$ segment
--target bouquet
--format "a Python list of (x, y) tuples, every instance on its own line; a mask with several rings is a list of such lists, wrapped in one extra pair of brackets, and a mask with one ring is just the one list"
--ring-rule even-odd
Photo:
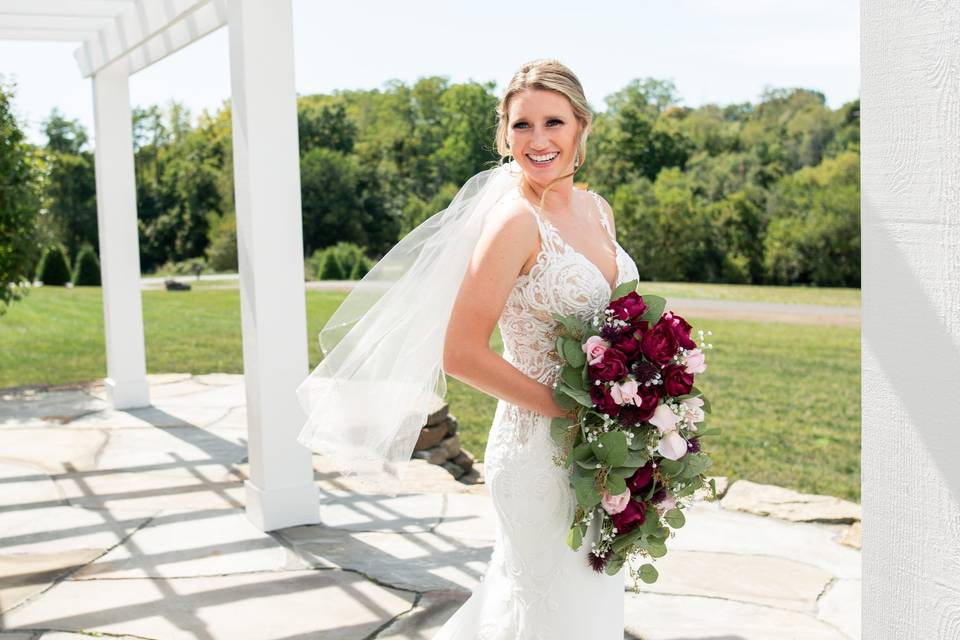
[(649, 561), (634, 569), (633, 560), (638, 557), (660, 558), (666, 554), (666, 539), (686, 521), (682, 510), (688, 507), (696, 490), (707, 485), (716, 500), (715, 480), (706, 481), (704, 473), (713, 463), (700, 444), (702, 436), (719, 434), (720, 429), (705, 429), (705, 415), (711, 411), (709, 402), (694, 384), (694, 376), (706, 370), (704, 350), (712, 348), (699, 330), (700, 347), (690, 337), (691, 325), (671, 311), (664, 312), (666, 301), (662, 297), (638, 294), (635, 280), (617, 286), (608, 305), (587, 323), (576, 317), (553, 314), (558, 323), (556, 350), (562, 369), (553, 390), (554, 401), (568, 413), (551, 421), (551, 435), (563, 452), (553, 461), (570, 469), (570, 482), (578, 502), (566, 542), (573, 550), (578, 550), (596, 511), (602, 515), (598, 539), (591, 542), (590, 563), (594, 570), (614, 575), (627, 560), (636, 591), (639, 579), (647, 583), (655, 582), (659, 573)]

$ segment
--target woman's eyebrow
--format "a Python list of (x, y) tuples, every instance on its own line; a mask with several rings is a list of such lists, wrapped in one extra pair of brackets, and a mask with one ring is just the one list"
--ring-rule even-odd
[[(558, 119), (562, 120), (566, 117), (559, 115), (547, 115), (542, 118), (548, 120), (554, 119)], [(515, 122), (519, 121), (527, 120), (530, 119), (524, 116), (516, 118)]]

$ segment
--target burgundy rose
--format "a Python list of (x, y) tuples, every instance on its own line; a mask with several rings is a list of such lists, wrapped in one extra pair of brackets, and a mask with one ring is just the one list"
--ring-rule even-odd
[(633, 291), (611, 302), (607, 307), (614, 311), (614, 317), (624, 321), (628, 321), (643, 315), (646, 312), (647, 306), (640, 295)]
[(653, 494), (650, 499), (651, 502), (655, 504), (659, 502), (665, 498), (667, 494), (666, 487), (659, 487)]
[(589, 365), (588, 373), (591, 380), (600, 380), (606, 382), (622, 380), (627, 374), (627, 359), (624, 353), (615, 348), (611, 347), (604, 352), (602, 361), (595, 365)]
[(645, 520), (646, 504), (645, 502), (630, 499), (626, 508), (622, 511), (611, 516), (614, 525), (617, 529), (617, 535), (622, 535), (630, 532), (638, 526), (643, 524)]
[(628, 359), (633, 359), (640, 353), (640, 343), (632, 331), (621, 334), (613, 343), (612, 346), (626, 355)]
[(651, 459), (643, 466), (637, 469), (632, 476), (627, 479), (626, 483), (632, 495), (636, 495), (641, 492), (645, 491), (649, 486), (654, 474), (653, 460)]
[(676, 364), (670, 364), (665, 367), (663, 371), (664, 384), (663, 385), (665, 394), (671, 396), (678, 396), (686, 394), (690, 392), (693, 385), (694, 375), (685, 371), (685, 366)]
[(638, 395), (641, 399), (641, 403), (638, 408), (641, 421), (649, 420), (654, 414), (660, 400), (661, 395), (662, 385), (649, 385), (651, 386), (640, 385), (638, 388)]
[(593, 403), (601, 413), (606, 413), (611, 416), (617, 416), (621, 410), (621, 405), (616, 403), (610, 394), (609, 389), (606, 385), (590, 385), (590, 396)]
[(696, 453), (700, 451), (700, 446), (698, 438), (694, 437), (687, 441), (687, 445), (688, 451), (692, 453)]
[(642, 352), (647, 359), (656, 364), (662, 366), (670, 362), (677, 352), (678, 344), (671, 327), (661, 320), (651, 329), (644, 334), (641, 343)]
[(641, 332), (641, 335), (647, 331), (649, 327), (649, 323), (646, 319), (642, 320), (639, 318), (634, 318), (631, 322), (631, 328), (632, 330)]
[(696, 348), (696, 343), (689, 337), (692, 327), (685, 319), (668, 310), (661, 318), (661, 322), (665, 322), (669, 325), (678, 344), (685, 349), (692, 349)]

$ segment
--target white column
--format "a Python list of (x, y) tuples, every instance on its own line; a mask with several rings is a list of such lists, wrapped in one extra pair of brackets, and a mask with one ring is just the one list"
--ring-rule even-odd
[(230, 0), (228, 15), (231, 66), (234, 169), (244, 369), (247, 404), (250, 477), (246, 484), (247, 514), (251, 521), (265, 531), (296, 525), (319, 522), (318, 494), (313, 481), (311, 452), (294, 440), (305, 419), (294, 392), (308, 371), (296, 98), (294, 83), (291, 0)]
[(946, 639), (960, 635), (960, 430), (960, 178), (960, 38), (960, 6), (953, 0), (916, 3), (899, 0), (872, 0), (861, 3), (862, 157), (861, 179), (862, 257), (862, 372), (863, 638)]
[(95, 132), (95, 168), (98, 226), (107, 364), (106, 388), (109, 403), (115, 410), (150, 406), (146, 371), (144, 338), (140, 284), (140, 271), (132, 130), (127, 67), (122, 59), (97, 72), (93, 77)]

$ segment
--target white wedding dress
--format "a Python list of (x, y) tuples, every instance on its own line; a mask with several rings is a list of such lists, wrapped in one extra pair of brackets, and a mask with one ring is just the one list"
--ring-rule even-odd
[[(497, 404), (484, 456), (484, 475), (496, 513), (495, 541), (491, 559), (478, 587), (436, 634), (433, 640), (623, 640), (625, 569), (612, 576), (593, 571), (586, 558), (600, 522), (596, 514), (578, 551), (571, 550), (565, 542), (576, 504), (566, 469), (555, 465), (553, 460), (560, 450), (550, 437), (550, 417), (501, 400)], [(521, 197), (539, 225), (541, 248), (531, 272), (518, 276), (498, 323), (504, 345), (503, 357), (525, 374), (551, 386), (559, 374), (558, 360), (552, 355), (555, 340), (553, 312), (589, 319), (609, 302), (612, 289), (598, 267), (559, 236), (558, 230), (516, 189), (505, 197)], [(595, 193), (593, 212), (617, 249), (617, 284), (638, 278), (637, 266), (615, 239)]]

